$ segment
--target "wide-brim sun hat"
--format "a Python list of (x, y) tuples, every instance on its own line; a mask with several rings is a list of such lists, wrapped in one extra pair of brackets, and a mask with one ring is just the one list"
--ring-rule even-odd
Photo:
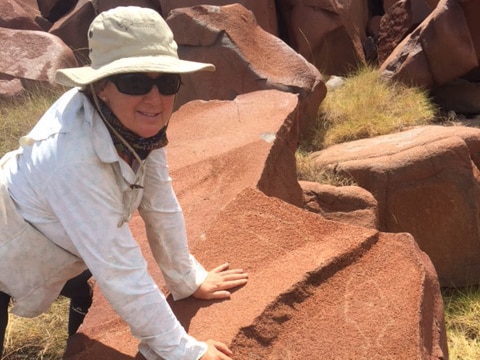
[(121, 6), (102, 12), (92, 22), (88, 31), (88, 37), (90, 65), (80, 67), (61, 69), (56, 71), (55, 79), (57, 83), (70, 87), (82, 87), (103, 78), (122, 73), (150, 72), (159, 73), (176, 73), (181, 74), (202, 71), (214, 71), (216, 67), (212, 64), (179, 59), (177, 51), (178, 47), (171, 30), (168, 25), (159, 13), (152, 9), (133, 6)]

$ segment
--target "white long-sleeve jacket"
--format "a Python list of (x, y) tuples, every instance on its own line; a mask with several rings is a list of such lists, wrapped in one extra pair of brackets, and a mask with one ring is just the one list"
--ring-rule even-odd
[[(75, 88), (67, 92), (48, 110), (29, 134), (21, 139), (19, 149), (2, 158), (2, 195), (7, 188), (10, 199), (3, 196), (4, 211), (0, 210), (5, 226), (18, 226), (19, 230), (0, 235), (0, 289), (14, 297), (16, 302), (13, 311), (20, 315), (33, 316), (45, 311), (58, 294), (65, 281), (87, 268), (91, 271), (100, 289), (113, 308), (129, 325), (133, 335), (141, 340), (140, 350), (148, 360), (167, 359), (197, 359), (206, 351), (206, 344), (190, 337), (175, 317), (159, 288), (147, 271), (147, 265), (139, 246), (129, 230), (128, 221), (137, 208), (145, 223), (150, 247), (175, 300), (191, 295), (206, 278), (207, 273), (189, 252), (182, 210), (172, 189), (164, 148), (152, 151), (142, 165), (135, 171), (119, 157), (104, 123), (87, 98)], [(28, 230), (22, 237), (23, 227)], [(22, 264), (20, 275), (18, 261)], [(16, 219), (11, 223), (8, 216)], [(22, 217), (26, 222), (20, 225)]]

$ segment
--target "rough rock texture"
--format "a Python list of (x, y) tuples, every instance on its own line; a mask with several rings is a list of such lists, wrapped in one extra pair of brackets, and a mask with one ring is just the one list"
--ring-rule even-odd
[(436, 104), (437, 104), (443, 109), (449, 111), (453, 111), (457, 113), (473, 115), (476, 114), (480, 114), (480, 82), (471, 82), (460, 78), (434, 89), (431, 93), (431, 95)]
[(238, 3), (252, 12), (259, 25), (266, 31), (274, 35), (278, 35), (278, 30), (275, 1), (273, 0), (195, 0), (159, 0), (161, 5), (162, 17), (167, 18), (172, 10), (178, 8), (191, 7), (199, 5), (207, 5), (224, 6)]
[(380, 28), (377, 46), (378, 50), (378, 61), (380, 64), (384, 62), (400, 42), (429, 15), (432, 10), (423, 0), (401, 0), (395, 2), (392, 6), (387, 9), (385, 14), (381, 20)]
[(289, 45), (317, 67), (325, 75), (345, 75), (354, 69), (358, 64), (365, 63), (364, 43), (367, 37), (366, 32), (368, 20), (368, 0), (343, 1), (337, 0), (317, 0), (310, 1), (288, 0), (278, 0), (277, 5), (280, 16), (279, 21), (283, 23), (285, 36)]
[(213, 99), (230, 100), (241, 94), (264, 89), (276, 89), (299, 94), (305, 118), (301, 132), (309, 128), (316, 115), (320, 103), (326, 95), (326, 88), (317, 69), (280, 39), (262, 29), (257, 23), (252, 13), (240, 4), (221, 6), (200, 6), (172, 10), (167, 21), (175, 35), (175, 39), (179, 45), (179, 54), (181, 58), (212, 63), (217, 67), (215, 73), (203, 72), (182, 76), (183, 85), (176, 99), (176, 107), (194, 99)]
[(337, 186), (327, 185), (313, 182), (301, 181), (299, 183), (303, 190), (304, 194), (304, 208), (312, 212), (317, 213), (329, 220), (333, 220), (370, 228), (378, 229), (379, 225), (378, 214), (378, 205), (376, 200), (370, 192), (358, 186)]
[[(166, 17), (180, 11), (178, 31), (174, 31), (176, 39), (188, 37), (188, 41), (180, 44), (180, 54), (189, 58), (215, 62), (219, 70), (213, 78), (203, 73), (184, 77), (189, 90), (179, 93), (177, 107), (192, 99), (233, 99), (236, 95), (255, 90), (274, 88), (316, 98), (311, 104), (326, 96), (321, 86), (312, 86), (306, 78), (312, 75), (311, 67), (319, 69), (324, 76), (344, 76), (362, 64), (376, 64), (380, 60), (383, 76), (433, 90), (459, 77), (474, 83), (480, 81), (480, 35), (478, 17), (480, 2), (473, 0), (405, 0), (376, 2), (372, 11), (372, 1), (311, 0), (307, 1), (285, 0), (240, 1), (218, 0), (205, 1), (211, 5), (192, 12), (179, 10), (206, 3), (198, 0), (50, 0), (5, 0), (0, 7), (0, 26), (25, 30), (30, 29), (48, 32), (57, 36), (72, 49), (79, 66), (89, 63), (88, 55), (87, 28), (95, 16), (102, 11), (123, 5), (133, 5), (152, 8)], [(293, 70), (299, 75), (293, 83), (282, 78), (283, 70)], [(2, 86), (0, 93), (4, 98), (18, 93)], [(315, 109), (307, 107), (305, 113), (313, 116)], [(416, 26), (431, 10), (435, 9), (420, 25)], [(45, 56), (40, 48), (38, 58)], [(231, 10), (232, 5), (244, 10)], [(11, 53), (12, 49), (5, 49), (5, 53)], [(202, 83), (202, 88), (193, 86)]]
[(7, 99), (17, 96), (21, 95), (25, 90), (22, 84), (20, 79), (4, 74), (0, 74), (0, 97)]
[(411, 33), (402, 41), (382, 64), (380, 70), (385, 77), (429, 89), (445, 84), (479, 66), (478, 46), (480, 34), (477, 28), (478, 18), (473, 19), (476, 15), (466, 13), (475, 10), (477, 14), (480, 9), (480, 2), (473, 1), (441, 0), (432, 13)]
[(63, 67), (71, 67), (77, 65), (75, 58), (71, 49), (67, 46), (57, 37), (41, 31), (25, 30), (16, 30), (4, 28), (0, 28), (0, 57), (2, 60), (0, 64), (0, 73), (21, 79), (30, 79), (52, 84), (54, 83), (54, 74), (57, 69)]
[(37, 0), (38, 8), (42, 17), (53, 23), (74, 9), (78, 1), (79, 0)]
[(334, 168), (336, 172), (351, 175), (357, 184), (371, 192), (378, 202), (380, 230), (388, 232), (407, 232), (413, 235), (419, 245), (431, 258), (436, 268), (441, 284), (447, 286), (461, 286), (480, 283), (480, 264), (478, 260), (480, 255), (480, 222), (479, 213), (480, 195), (479, 176), (480, 130), (458, 126), (449, 127), (435, 126), (426, 126), (395, 134), (388, 135), (336, 145), (311, 155), (316, 168)]
[[(399, 354), (409, 359), (446, 359), (447, 353), (441, 295), (435, 271), (429, 259), (418, 247), (412, 237), (406, 234), (385, 234), (373, 229), (330, 221), (302, 209), (302, 192), (297, 182), (293, 183), (295, 174), (293, 153), (297, 126), (298, 97), (293, 94), (270, 90), (241, 95), (234, 101), (190, 102), (175, 113), (170, 124), (168, 154), (173, 184), (184, 210), (191, 249), (208, 270), (227, 260), (233, 267), (243, 267), (249, 274), (249, 283), (234, 293), (230, 301), (208, 302), (190, 299), (170, 303), (179, 319), (192, 335), (200, 339), (215, 338), (230, 345), (239, 359), (317, 359), (320, 353), (331, 359), (363, 358), (368, 359), (395, 357)], [(143, 358), (137, 353), (137, 341), (129, 334), (128, 326), (119, 319), (97, 289), (92, 308), (79, 334), (71, 338), (65, 359), (84, 360), (111, 359), (122, 360)], [(142, 220), (136, 215), (129, 225), (148, 259), (150, 272), (162, 287), (164, 283), (148, 249)]]
[(18, 3), (14, 0), (3, 0), (0, 4), (0, 27), (7, 28), (15, 29), (32, 30), (41, 30), (40, 26), (34, 21), (34, 16), (25, 9)]
[[(96, 1), (86, 0), (80, 0), (73, 2), (66, 2), (60, 1), (49, 3), (45, 6), (50, 13), (43, 15), (54, 24), (49, 30), (49, 32), (59, 37), (74, 50), (77, 61), (80, 65), (90, 64), (88, 56), (88, 41), (87, 34), (89, 26), (94, 19), (100, 12), (119, 6), (136, 6), (152, 8), (159, 12), (160, 10), (158, 2), (147, 0), (100, 0)], [(46, 8), (43, 13), (47, 12)]]

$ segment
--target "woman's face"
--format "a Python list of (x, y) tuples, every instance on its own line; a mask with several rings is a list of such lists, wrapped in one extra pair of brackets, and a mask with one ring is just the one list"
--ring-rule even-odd
[[(98, 97), (105, 103), (124, 126), (141, 137), (146, 138), (156, 135), (167, 123), (171, 116), (173, 110), (175, 95), (164, 95), (160, 93), (157, 86), (153, 86), (147, 94), (143, 95), (130, 95), (120, 92), (112, 81), (107, 81), (105, 87), (97, 92)], [(161, 75), (157, 73), (146, 73), (147, 76), (153, 79), (157, 78)]]

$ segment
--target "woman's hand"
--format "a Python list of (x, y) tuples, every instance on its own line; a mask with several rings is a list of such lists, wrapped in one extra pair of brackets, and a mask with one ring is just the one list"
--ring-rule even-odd
[(215, 299), (230, 298), (231, 293), (227, 290), (246, 284), (248, 280), (248, 274), (241, 269), (236, 269), (228, 270), (230, 264), (226, 263), (217, 267), (209, 272), (205, 280), (193, 294), (194, 298), (205, 299)]
[(223, 343), (212, 340), (211, 340), (206, 341), (206, 342), (208, 346), (207, 352), (199, 359), (202, 360), (232, 360), (231, 356), (232, 354), (231, 350), (224, 344)]

